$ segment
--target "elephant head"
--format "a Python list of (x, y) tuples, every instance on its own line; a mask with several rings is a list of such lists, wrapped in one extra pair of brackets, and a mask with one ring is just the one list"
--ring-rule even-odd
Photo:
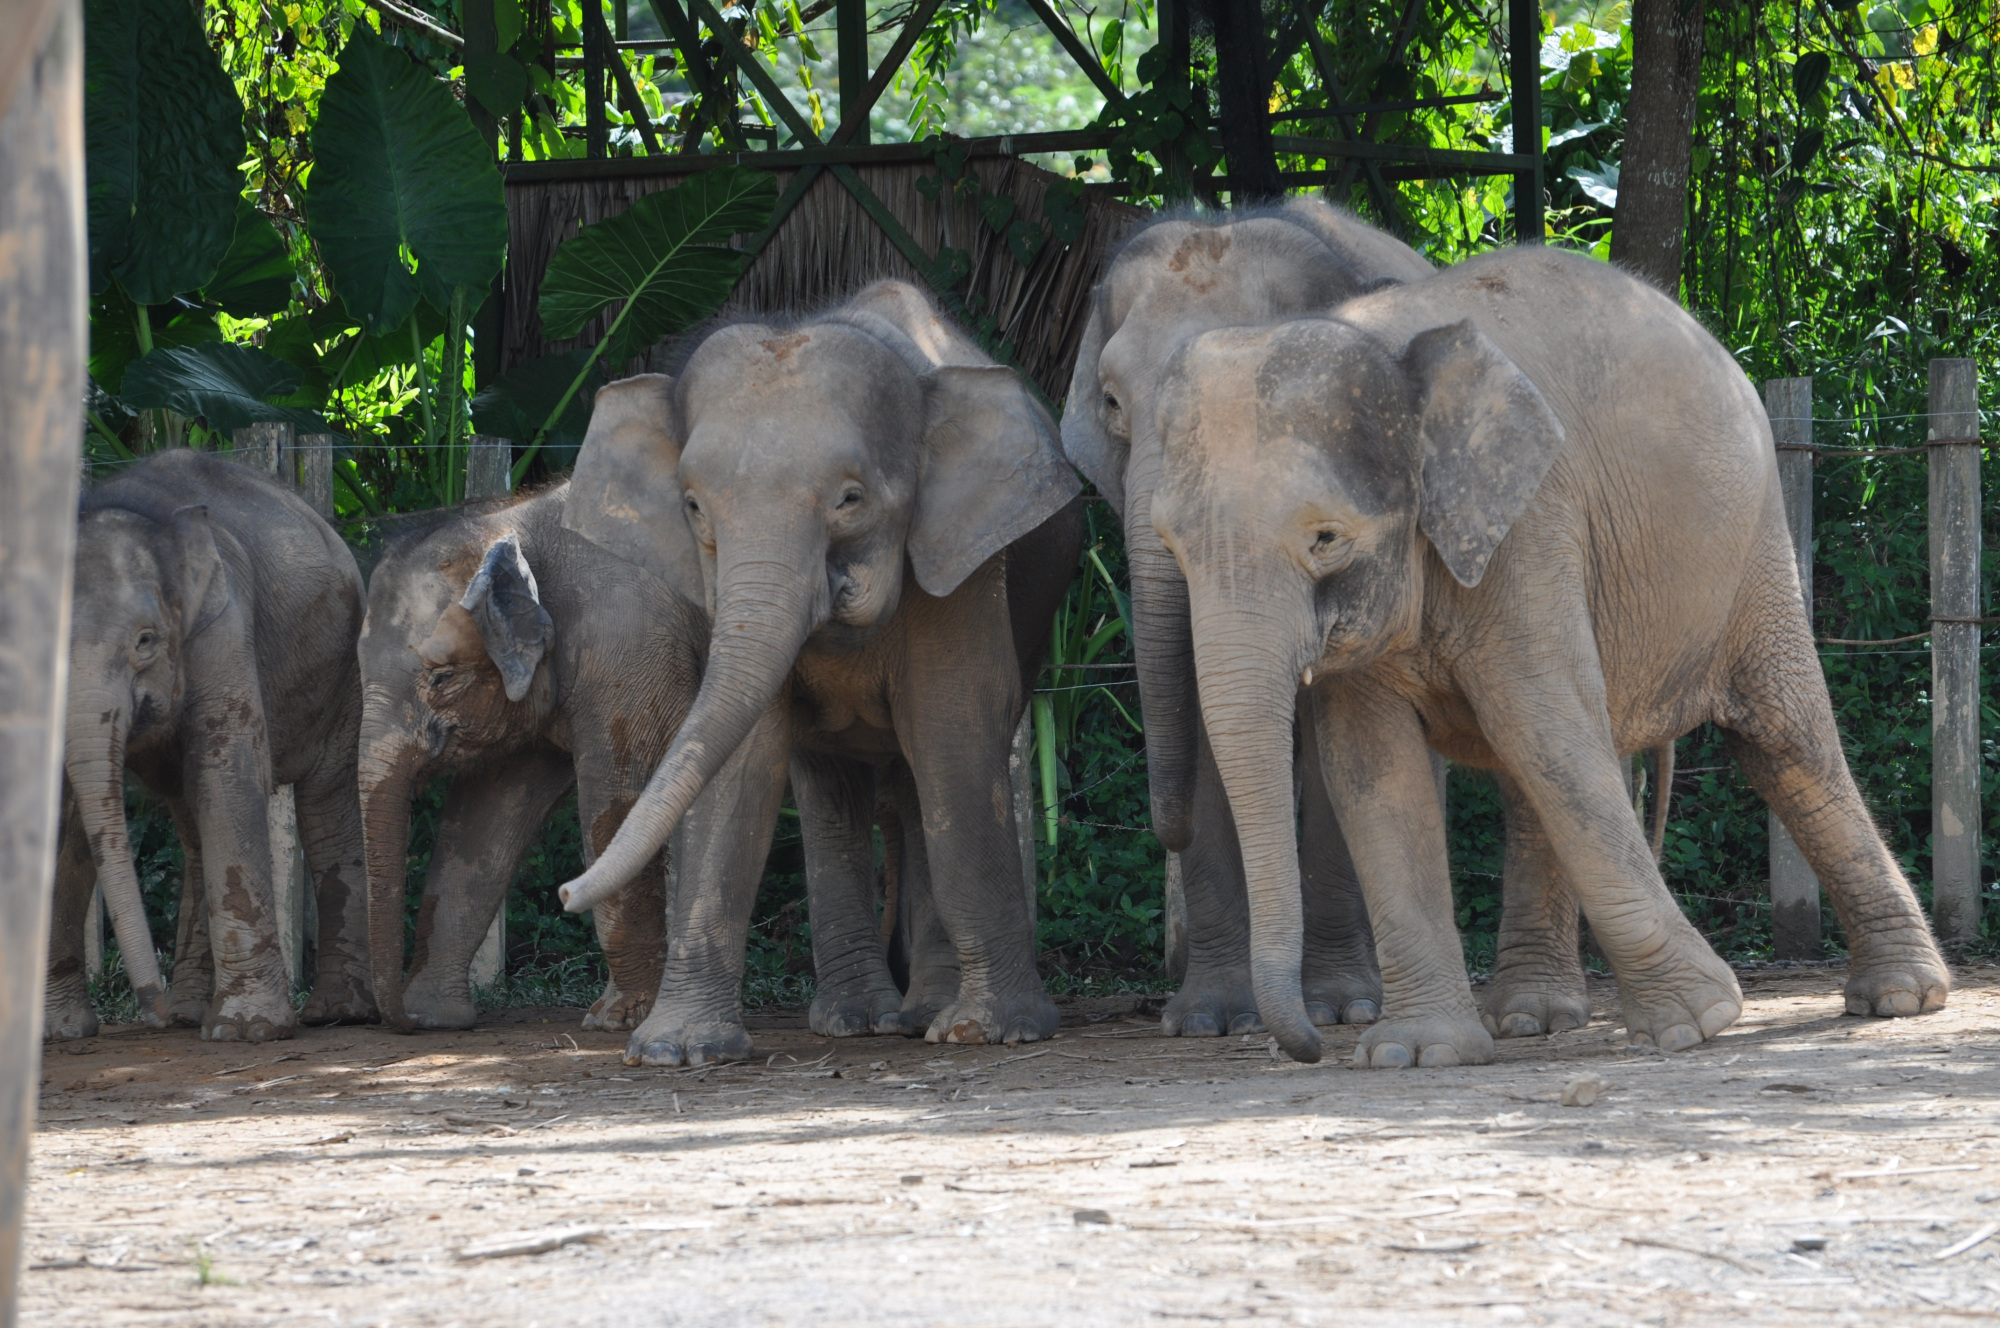
[(1428, 592), (1478, 586), (1508, 529), (1530, 504), (1563, 442), (1563, 427), (1531, 381), (1468, 321), (1426, 330), (1398, 348), (1338, 320), (1316, 320), (1210, 332), (1188, 343), (1167, 373), (1156, 419), (1166, 456), (1150, 514), (1158, 536), (1186, 574), (1201, 711), (1239, 833), (1249, 890), (1253, 981), (1260, 1013), (1282, 1046), (1298, 1059), (1318, 1059), (1318, 1038), (1300, 998), (1301, 918), (1290, 751), (1299, 689), (1319, 677), (1358, 671), (1417, 641)]
[(554, 703), (552, 669), (544, 662), (555, 642), (554, 624), (541, 602), (528, 542), (503, 511), (486, 527), (453, 522), (440, 530), (411, 533), (389, 547), (370, 579), (368, 608), (359, 645), (364, 700), (360, 730), (359, 785), (370, 896), (370, 953), (378, 1006), (391, 1024), (402, 1024), (403, 927), (411, 801), (427, 777), (522, 744), (540, 731)]
[(248, 669), (251, 660), (227, 658), (238, 616), (230, 614), (232, 581), (206, 507), (180, 507), (165, 521), (113, 506), (85, 503), (79, 526), (72, 612), (65, 768), (142, 1017), (153, 1027), (167, 1026), (167, 1000), (132, 858), (125, 817), (124, 774), (128, 760), (145, 760), (156, 747), (164, 758), (182, 720), (189, 680), (210, 668)]
[(843, 311), (787, 328), (750, 324), (726, 327), (702, 341), (677, 379), (647, 374), (603, 388), (577, 465), (566, 523), (609, 550), (653, 571), (712, 614), (708, 664), (688, 717), (611, 846), (562, 895), (570, 911), (585, 910), (637, 873), (784, 687), (806, 643), (836, 651), (863, 645), (895, 616), (911, 574), (924, 595), (946, 597), (980, 566), (1072, 501), (1079, 486), (1058, 452), (1054, 425), (1014, 371), (993, 364), (941, 363), (893, 321), (856, 301)]
[(1163, 377), (1178, 347), (1210, 328), (1263, 324), (1319, 313), (1370, 289), (1430, 275), (1430, 265), (1400, 242), (1321, 202), (1305, 200), (1219, 225), (1174, 218), (1144, 229), (1120, 251), (1094, 296), (1065, 407), (1061, 434), (1068, 457), (1121, 513), (1125, 527), (1140, 690), (1145, 713), (1153, 828), (1169, 850), (1185, 850), (1191, 830), (1197, 719), (1186, 585), (1154, 533), (1150, 509), (1159, 475), (1161, 441), (1153, 425)]

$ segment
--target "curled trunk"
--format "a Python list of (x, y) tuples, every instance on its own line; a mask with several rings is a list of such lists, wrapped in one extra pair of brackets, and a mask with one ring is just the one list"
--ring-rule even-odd
[(146, 1025), (164, 1029), (169, 1023), (167, 988), (160, 972), (131, 851), (125, 816), (123, 779), (130, 704), (107, 693), (83, 693), (72, 697), (66, 736), (65, 767), (87, 835), (128, 977)]
[(613, 894), (644, 870), (709, 781), (720, 770), (776, 698), (806, 640), (826, 610), (823, 588), (798, 570), (824, 561), (790, 548), (732, 560), (718, 569), (716, 611), (708, 659), (699, 691), (670, 748), (610, 844), (583, 875), (560, 889), (567, 911), (583, 912)]
[(1149, 499), (1135, 495), (1131, 503), (1127, 542), (1137, 674), (1144, 717), (1151, 814), (1155, 834), (1169, 851), (1184, 852), (1190, 843), (1200, 719), (1194, 683), (1195, 664), (1190, 628), (1188, 588), (1180, 567), (1152, 527)]
[(360, 795), (368, 886), (368, 937), (372, 982), (378, 1010), (385, 1025), (405, 1030), (411, 1026), (402, 1004), (410, 810), (416, 780), (425, 763), (425, 753), (413, 742), (399, 742), (393, 737), (370, 738), (365, 732), (361, 746)]
[(1292, 744), (1300, 666), (1285, 632), (1255, 614), (1234, 611), (1205, 618), (1194, 637), (1203, 719), (1238, 831), (1248, 891), (1252, 984), (1260, 1016), (1281, 1047), (1297, 1061), (1318, 1062), (1322, 1041), (1307, 1012), (1302, 995), (1303, 914), (1294, 804)]

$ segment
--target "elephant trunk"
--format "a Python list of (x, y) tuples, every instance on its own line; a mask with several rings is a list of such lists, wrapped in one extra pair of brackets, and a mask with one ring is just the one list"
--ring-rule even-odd
[(427, 763), (427, 754), (416, 741), (390, 733), (370, 733), (365, 726), (360, 743), (359, 788), (368, 888), (368, 940), (372, 980), (378, 1010), (385, 1025), (407, 1031), (411, 1026), (402, 1004), (405, 924), (411, 803), (419, 776)]
[(125, 753), (130, 721), (130, 699), (103, 688), (74, 691), (70, 701), (66, 734), (65, 765), (118, 940), (123, 962), (144, 1022), (155, 1029), (169, 1026), (167, 987), (160, 972), (131, 851), (125, 815), (123, 784)]
[(1152, 524), (1149, 495), (1134, 495), (1128, 507), (1127, 544), (1138, 682), (1143, 709), (1152, 824), (1156, 836), (1170, 852), (1185, 852), (1191, 839), (1195, 776), (1201, 718), (1197, 705), (1187, 583), (1174, 556), (1164, 547)]
[(757, 550), (722, 561), (717, 570), (716, 612), (702, 683), (679, 732), (610, 844), (581, 876), (558, 891), (568, 912), (583, 912), (610, 896), (643, 871), (709, 781), (731, 757), (779, 693), (806, 639), (825, 617), (829, 603), (825, 579), (799, 570), (824, 565), (800, 540), (761, 543)]
[(1302, 1000), (1301, 970), (1304, 926), (1296, 833), (1292, 753), (1298, 682), (1307, 652), (1295, 631), (1254, 606), (1263, 598), (1237, 587), (1227, 609), (1211, 613), (1197, 611), (1194, 646), (1203, 720), (1238, 831), (1248, 893), (1252, 984), (1259, 1013), (1280, 1046), (1296, 1061), (1318, 1062), (1322, 1043)]

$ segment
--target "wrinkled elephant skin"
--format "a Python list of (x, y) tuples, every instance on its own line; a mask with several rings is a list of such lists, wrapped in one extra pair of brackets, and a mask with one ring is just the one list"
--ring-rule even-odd
[(1558, 251), (1526, 249), (1475, 259), (1431, 278), (1357, 298), (1323, 319), (1210, 332), (1182, 347), (1157, 406), (1166, 457), (1150, 518), (1186, 575), (1202, 710), (1243, 848), (1251, 903), (1252, 965), (1259, 1008), (1283, 1048), (1314, 1060), (1320, 1043), (1299, 999), (1301, 917), (1288, 762), (1282, 762), (1303, 688), (1327, 786), (1366, 897), (1385, 977), (1383, 1018), (1362, 1036), (1357, 1062), (1373, 1066), (1466, 1064), (1491, 1057), (1492, 1045), (1466, 984), (1427, 749), (1501, 774), (1546, 834), (1546, 849), (1618, 976), (1628, 1037), (1671, 1052), (1711, 1039), (1736, 1020), (1742, 1001), (1733, 974), (1685, 920), (1663, 882), (1624, 790), (1621, 761), (1707, 721), (1723, 729), (1739, 763), (1785, 824), (1835, 903), (1851, 944), (1850, 1011), (1888, 1016), (1940, 1008), (1950, 981), (1916, 900), (1868, 815), (1845, 763), (1797, 582), (1767, 421), (1755, 392), (1725, 350), (1664, 295), (1613, 268)]

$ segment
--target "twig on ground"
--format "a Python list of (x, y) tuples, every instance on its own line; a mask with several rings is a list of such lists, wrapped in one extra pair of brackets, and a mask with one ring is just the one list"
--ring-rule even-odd
[(1639, 1246), (1659, 1248), (1724, 1262), (1751, 1274), (1765, 1276), (1765, 1270), (1732, 1255), (1703, 1249), (1698, 1247), (1649, 1237), (1627, 1235), (1620, 1238), (1625, 1243)]

